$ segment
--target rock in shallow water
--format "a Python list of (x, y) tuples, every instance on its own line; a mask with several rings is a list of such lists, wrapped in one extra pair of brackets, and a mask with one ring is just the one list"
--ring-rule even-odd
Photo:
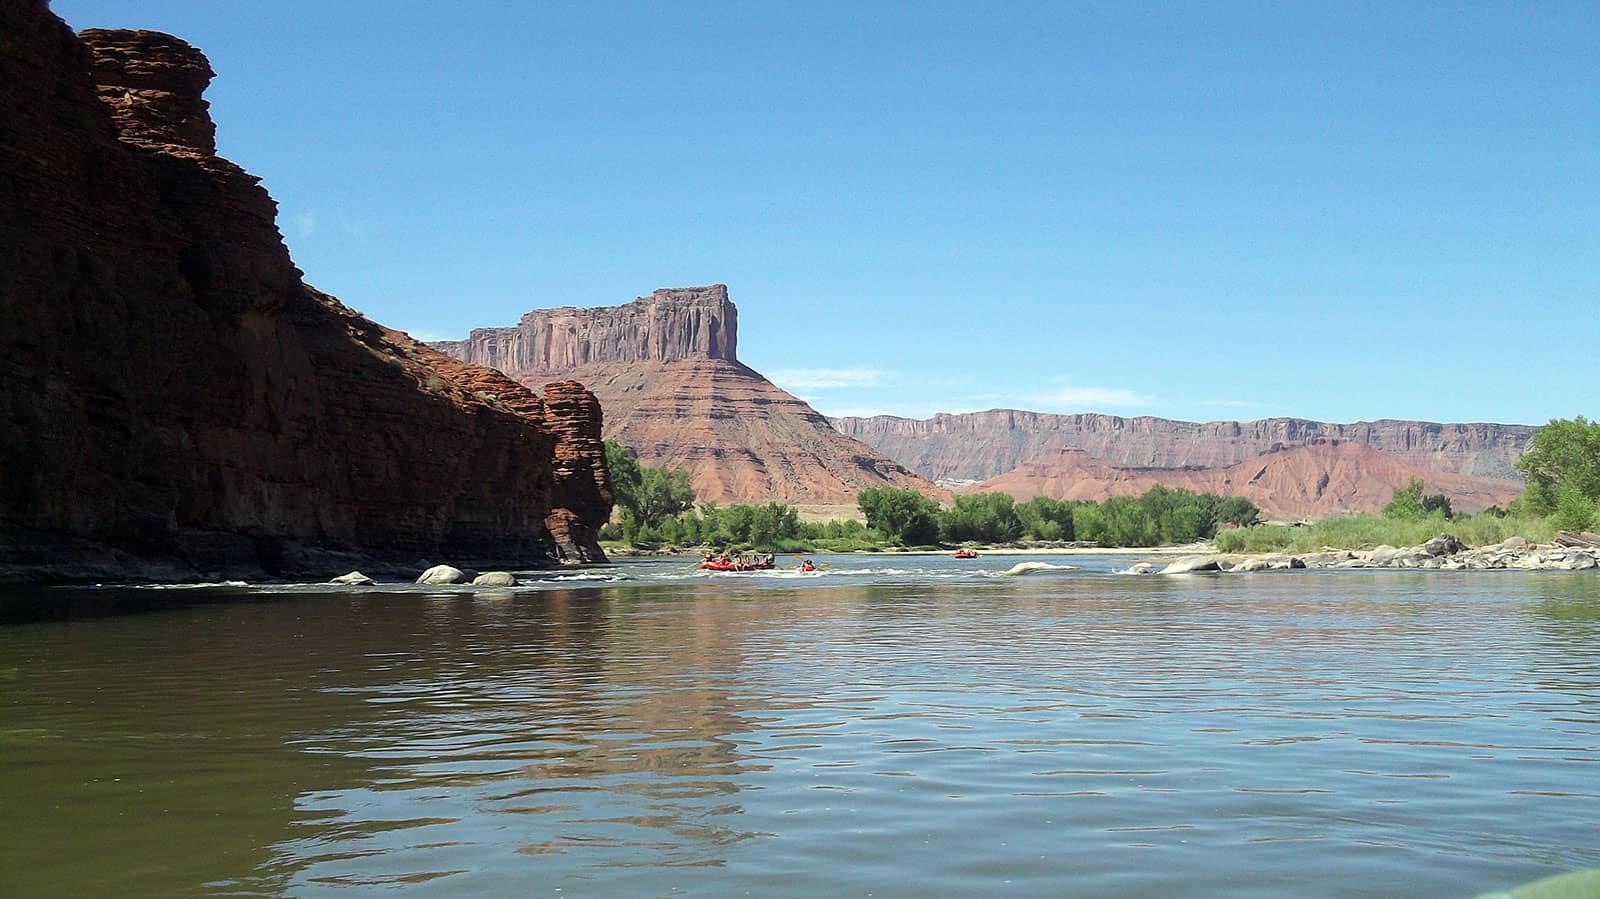
[(377, 582), (358, 571), (353, 571), (346, 574), (331, 579), (328, 583), (339, 585), (372, 586)]
[(501, 587), (518, 586), (518, 581), (512, 573), (501, 571), (492, 571), (481, 574), (472, 581), (472, 586)]
[(417, 579), (416, 583), (421, 584), (441, 585), (456, 584), (461, 582), (465, 579), (465, 575), (461, 570), (448, 565), (437, 565), (428, 569)]
[(1049, 571), (1064, 571), (1077, 570), (1075, 566), (1034, 561), (1018, 563), (1003, 573), (1006, 576), (1018, 576)]
[(1220, 560), (1215, 556), (1188, 556), (1174, 561), (1161, 570), (1160, 574), (1173, 574), (1210, 571), (1216, 571), (1220, 569)]

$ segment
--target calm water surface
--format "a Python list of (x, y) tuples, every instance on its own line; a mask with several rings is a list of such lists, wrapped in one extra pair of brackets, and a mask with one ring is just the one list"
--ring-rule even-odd
[[(406, 587), (45, 590), (13, 595), (0, 644), (0, 887), (6, 895), (365, 894), (379, 889), (425, 895), (1412, 895), (1467, 896), (1600, 862), (1600, 578), (1590, 573), (1309, 572), (1170, 578), (1113, 576), (1127, 560), (1075, 559), (1085, 570), (1017, 578), (993, 576), (1017, 559), (923, 559), (837, 558), (821, 577), (698, 576), (683, 563), (631, 563), (512, 591)], [(158, 607), (138, 614), (82, 615), (118, 603)], [(50, 619), (27, 621), (29, 602), (54, 610)]]

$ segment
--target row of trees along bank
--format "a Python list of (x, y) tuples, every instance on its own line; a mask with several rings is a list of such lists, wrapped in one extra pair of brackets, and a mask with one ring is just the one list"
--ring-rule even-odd
[(1101, 503), (1038, 498), (1019, 504), (1006, 493), (990, 493), (957, 497), (949, 510), (915, 491), (893, 488), (872, 488), (858, 494), (858, 506), (867, 524), (853, 519), (824, 522), (802, 522), (795, 508), (775, 501), (760, 505), (703, 503), (697, 506), (686, 474), (639, 464), (618, 443), (606, 443), (617, 511), (601, 538), (632, 543), (751, 548), (764, 551), (839, 550), (931, 546), (939, 542), (1092, 541), (1107, 545), (1142, 546), (1188, 542), (1213, 536), (1219, 527), (1253, 524), (1258, 510), (1248, 500), (1156, 487), (1140, 497), (1116, 497)]
[(1536, 432), (1532, 445), (1517, 465), (1527, 478), (1527, 493), (1504, 509), (1492, 508), (1474, 516), (1456, 516), (1444, 495), (1426, 493), (1426, 485), (1417, 479), (1398, 491), (1381, 515), (1353, 515), (1299, 527), (1257, 525), (1258, 509), (1246, 499), (1157, 487), (1138, 497), (1115, 497), (1099, 503), (1038, 498), (1019, 504), (1003, 492), (961, 496), (948, 509), (912, 490), (872, 488), (857, 495), (865, 525), (858, 521), (801, 522), (795, 508), (776, 502), (759, 505), (696, 503), (686, 474), (641, 465), (616, 443), (605, 444), (616, 496), (617, 515), (602, 532), (602, 538), (636, 543), (741, 547), (770, 551), (837, 550), (930, 546), (939, 542), (1084, 541), (1109, 546), (1141, 547), (1218, 537), (1218, 548), (1224, 552), (1315, 549), (1325, 545), (1355, 549), (1382, 544), (1413, 545), (1448, 528), (1472, 545), (1492, 544), (1515, 534), (1539, 543), (1560, 530), (1584, 531), (1600, 528), (1600, 424), (1582, 418), (1553, 420)]

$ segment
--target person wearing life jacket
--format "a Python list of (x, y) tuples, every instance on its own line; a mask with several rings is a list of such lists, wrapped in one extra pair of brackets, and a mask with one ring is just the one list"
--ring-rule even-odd
[(812, 572), (816, 570), (814, 563), (810, 560), (805, 560), (800, 569), (803, 572)]

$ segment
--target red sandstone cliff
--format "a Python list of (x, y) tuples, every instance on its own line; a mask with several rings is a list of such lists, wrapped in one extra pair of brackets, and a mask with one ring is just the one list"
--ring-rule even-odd
[(594, 533), (611, 508), (598, 402), (576, 383), (551, 384), (542, 398), (492, 370), (462, 364), (372, 322), (302, 283), (275, 226), (276, 207), (254, 177), (214, 154), (214, 131), (202, 93), (213, 74), (203, 54), (170, 35), (140, 31), (86, 31), (78, 38), (38, 0), (0, 2), (0, 383), (0, 576), (125, 575), (145, 563), (149, 572), (294, 572), (347, 552), (389, 559), (536, 564), (554, 558), (600, 558)]
[(774, 499), (797, 503), (854, 504), (857, 492), (868, 487), (895, 486), (938, 492), (923, 480), (859, 442), (838, 434), (821, 414), (737, 361), (737, 311), (722, 284), (705, 287), (660, 290), (622, 306), (584, 309), (570, 307), (530, 311), (514, 328), (476, 328), (465, 341), (439, 342), (433, 346), (466, 361), (495, 367), (527, 385), (558, 376), (581, 381), (599, 396), (607, 412), (605, 436), (633, 449), (644, 463), (688, 472), (698, 499), (722, 502), (758, 502)]
[(1503, 505), (1523, 493), (1521, 483), (1419, 469), (1398, 458), (1359, 443), (1326, 441), (1279, 449), (1224, 468), (1140, 468), (1115, 466), (1076, 448), (1052, 453), (984, 482), (960, 489), (962, 493), (1001, 491), (1022, 502), (1040, 495), (1063, 500), (1104, 500), (1113, 496), (1138, 496), (1156, 485), (1249, 498), (1268, 519), (1324, 518), (1352, 512), (1378, 512), (1414, 477), (1425, 480), (1429, 493), (1444, 493), (1459, 512), (1478, 512), (1492, 505)]
[(1418, 468), (1506, 480), (1521, 480), (1514, 465), (1531, 442), (1532, 426), (1482, 423), (1447, 424), (1396, 420), (1335, 424), (1293, 418), (1195, 423), (1144, 416), (1127, 418), (1093, 413), (1062, 415), (1003, 409), (961, 414), (940, 414), (924, 421), (887, 416), (832, 419), (834, 427), (897, 460), (929, 479), (981, 479), (993, 477), (1034, 459), (1069, 448), (1082, 449), (1097, 458), (1116, 465), (1158, 468), (1198, 467), (1219, 468), (1250, 459), (1275, 447), (1332, 439), (1369, 445)]

